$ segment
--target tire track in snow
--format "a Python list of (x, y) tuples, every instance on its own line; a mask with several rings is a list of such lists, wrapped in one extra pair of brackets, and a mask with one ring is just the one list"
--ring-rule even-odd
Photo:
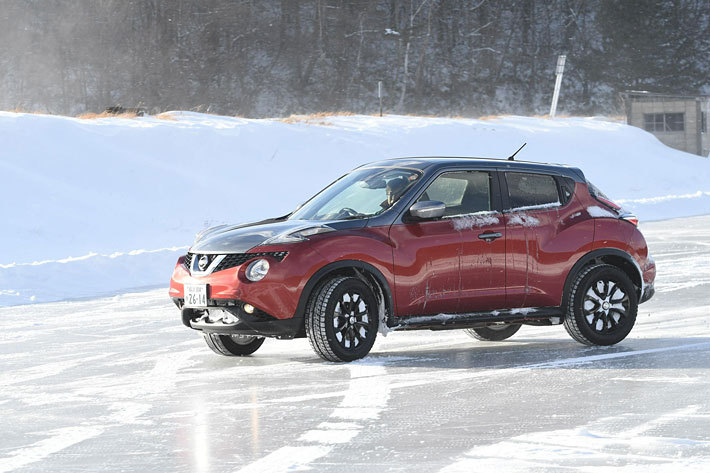
[(710, 466), (710, 442), (703, 440), (681, 439), (643, 435), (649, 431), (667, 424), (686, 421), (695, 422), (700, 406), (688, 406), (661, 415), (652, 419), (621, 431), (614, 428), (620, 420), (617, 416), (601, 419), (576, 428), (531, 433), (518, 436), (493, 444), (474, 447), (453, 463), (441, 469), (439, 473), (468, 473), (472, 471), (491, 471), (498, 470), (523, 472), (534, 471), (543, 471), (553, 468), (577, 471), (619, 471), (646, 471), (649, 467), (656, 471), (706, 472)]
[(0, 473), (4, 473), (18, 469), (32, 463), (40, 461), (52, 454), (56, 453), (83, 441), (99, 436), (105, 431), (100, 427), (82, 427), (70, 427), (62, 428), (47, 432), (50, 436), (31, 445), (9, 452), (9, 456), (0, 459)]
[(298, 439), (298, 445), (281, 447), (277, 450), (239, 470), (238, 473), (257, 473), (268, 472), (273, 473), (300, 470), (319, 459), (326, 456), (339, 444), (349, 443), (365, 429), (367, 422), (378, 419), (388, 402), (390, 391), (389, 381), (384, 363), (374, 363), (365, 361), (354, 363), (348, 366), (351, 378), (348, 389), (337, 393), (336, 397), (342, 395), (343, 399), (330, 415), (330, 420), (321, 423), (314, 429), (305, 432)]
[[(151, 369), (138, 373), (131, 373), (123, 377), (113, 377), (105, 378), (87, 377), (82, 379), (78, 386), (84, 386), (72, 390), (72, 396), (86, 396), (107, 410), (107, 414), (78, 426), (65, 427), (46, 432), (33, 432), (32, 435), (45, 435), (45, 438), (33, 444), (15, 449), (0, 459), (0, 473), (11, 471), (42, 460), (49, 456), (86, 440), (98, 437), (111, 428), (128, 424), (151, 423), (140, 418), (151, 410), (156, 399), (161, 393), (173, 391), (178, 379), (178, 373), (181, 369), (191, 366), (193, 357), (201, 354), (202, 350), (192, 349), (157, 359)], [(88, 360), (92, 361), (109, 357), (114, 354), (110, 353), (64, 362), (52, 362), (28, 369), (23, 377), (16, 378), (16, 383), (9, 382), (8, 385), (21, 383), (61, 373), (84, 363)], [(134, 402), (135, 398), (146, 401), (141, 403)]]

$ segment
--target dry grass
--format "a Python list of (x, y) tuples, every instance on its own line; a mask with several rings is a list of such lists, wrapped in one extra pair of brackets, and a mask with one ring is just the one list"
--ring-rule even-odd
[(300, 114), (293, 114), (288, 117), (278, 118), (276, 120), (289, 124), (300, 123), (323, 126), (330, 126), (333, 124), (323, 119), (327, 117), (340, 116), (352, 116), (356, 114), (346, 111), (339, 111), (337, 112), (321, 112), (310, 114), (298, 115)]
[(477, 120), (488, 121), (486, 120), (491, 120), (500, 119), (504, 117), (503, 115), (485, 115), (487, 116), (478, 117)]
[(101, 113), (85, 113), (77, 116), (77, 118), (82, 119), (88, 119), (109, 118), (136, 118), (137, 114), (134, 112), (129, 112), (117, 114), (111, 113), (105, 111)]
[(20, 107), (14, 107), (16, 108), (10, 110), (6, 110), (7, 112), (14, 113), (30, 114), (43, 115), (48, 115), (51, 113), (44, 111), (31, 111), (24, 109)]
[[(533, 115), (532, 118), (550, 119), (551, 118), (549, 114), (545, 114), (541, 115)], [(556, 113), (555, 118), (571, 118), (572, 116), (568, 114), (557, 114)]]
[(172, 121), (177, 121), (177, 119), (174, 114), (167, 112), (162, 113), (157, 115), (154, 115), (153, 117), (161, 120)]

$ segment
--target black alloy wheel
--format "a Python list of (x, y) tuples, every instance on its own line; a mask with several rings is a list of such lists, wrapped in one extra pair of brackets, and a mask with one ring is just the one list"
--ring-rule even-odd
[(598, 264), (583, 269), (576, 277), (570, 290), (564, 324), (568, 332), (575, 340), (588, 345), (613, 345), (624, 339), (634, 326), (638, 309), (637, 291), (628, 275), (618, 267), (606, 264)]
[(313, 350), (321, 357), (330, 361), (352, 361), (366, 356), (374, 343), (378, 327), (378, 307), (377, 300), (368, 284), (357, 278), (341, 276), (328, 280), (313, 292), (307, 309), (306, 320), (306, 331)]
[(584, 301), (582, 309), (585, 319), (590, 328), (596, 332), (601, 333), (610, 333), (617, 329), (625, 323), (629, 310), (630, 301), (628, 296), (617, 282), (610, 279), (603, 278), (595, 281), (589, 288), (584, 296)]
[(265, 340), (264, 337), (210, 333), (203, 332), (203, 337), (209, 348), (216, 353), (225, 356), (243, 356), (252, 354), (261, 347)]
[(343, 349), (355, 348), (361, 343), (366, 342), (369, 329), (368, 308), (361, 294), (350, 290), (343, 293), (334, 310), (333, 321), (334, 334), (336, 339)]
[(473, 328), (464, 330), (465, 333), (475, 339), (483, 341), (501, 341), (511, 337), (520, 329), (521, 324), (492, 324), (485, 327)]

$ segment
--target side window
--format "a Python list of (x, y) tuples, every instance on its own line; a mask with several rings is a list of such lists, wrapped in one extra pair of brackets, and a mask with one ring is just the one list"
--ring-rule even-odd
[(523, 207), (540, 206), (548, 204), (561, 204), (558, 192), (557, 185), (554, 178), (548, 175), (511, 172), (505, 173), (510, 203), (510, 207), (514, 209)]
[(571, 199), (574, 193), (575, 184), (574, 180), (567, 177), (561, 177), (557, 179), (559, 179), (561, 196), (561, 201), (563, 205), (566, 205)]
[(434, 200), (443, 202), (447, 205), (444, 216), (453, 216), (491, 210), (491, 176), (490, 172), (474, 171), (466, 171), (464, 172), (454, 172), (442, 174), (434, 181), (420, 197), (418, 201)]

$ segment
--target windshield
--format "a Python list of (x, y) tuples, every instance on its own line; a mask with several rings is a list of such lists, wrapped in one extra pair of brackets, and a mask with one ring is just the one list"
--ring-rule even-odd
[(420, 177), (421, 172), (409, 169), (395, 168), (366, 168), (356, 170), (344, 176), (319, 193), (291, 215), (288, 220), (335, 220), (372, 217), (386, 210), (396, 203), (416, 181)]

